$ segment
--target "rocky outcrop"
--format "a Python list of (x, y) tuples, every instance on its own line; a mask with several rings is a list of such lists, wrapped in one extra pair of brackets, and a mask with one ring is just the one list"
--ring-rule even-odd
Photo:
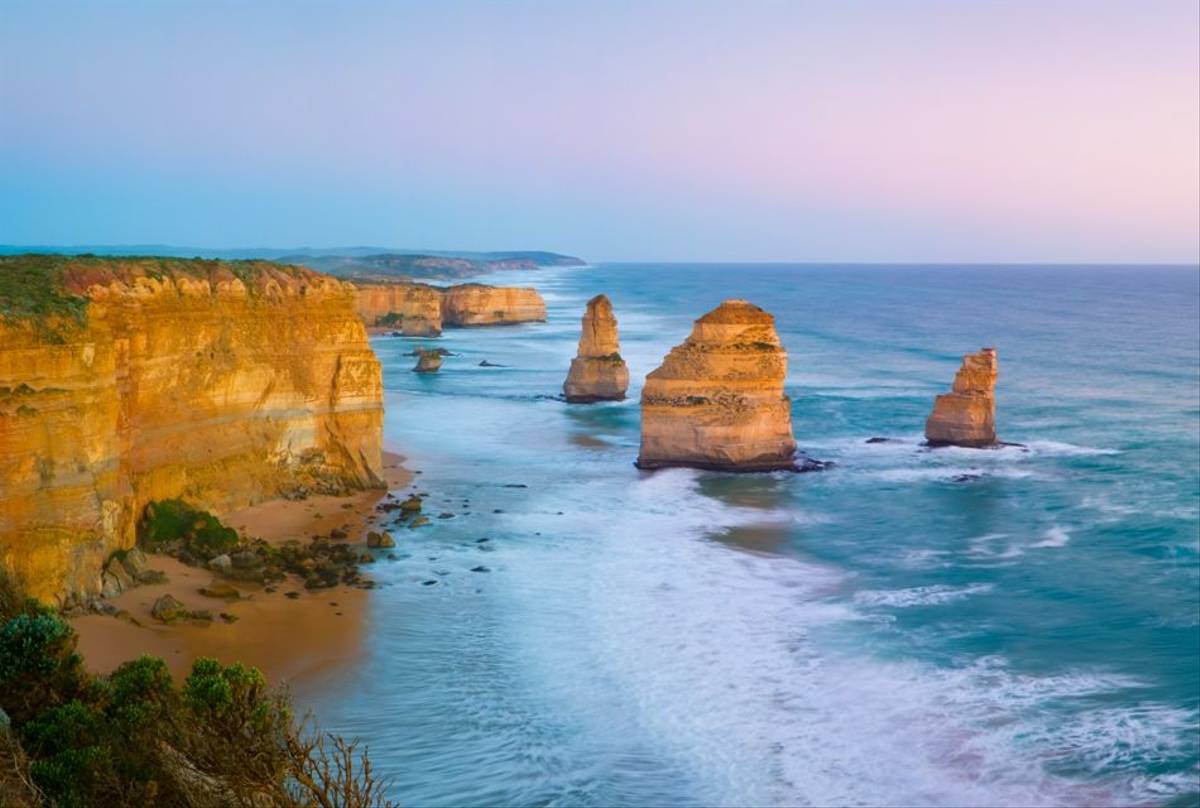
[(994, 348), (984, 348), (979, 352), (965, 355), (953, 383), (952, 392), (936, 397), (933, 411), (927, 420), (925, 432), (927, 441), (931, 446), (946, 446), (951, 445), (976, 448), (997, 445), (994, 390), (998, 374), (998, 358)]
[[(220, 512), (278, 496), (317, 492), (338, 493), (380, 484), (382, 401), (381, 368), (369, 345), (349, 285), (311, 271), (267, 263), (20, 256), (0, 260), (0, 336), (0, 566), (15, 574), (34, 596), (48, 598), (99, 593), (103, 564), (113, 551), (134, 545), (136, 523), (147, 502), (181, 497), (206, 509)], [(13, 290), (12, 282), (25, 278), (26, 288)], [(31, 298), (39, 300), (35, 309), (21, 303)]]
[(619, 352), (618, 325), (609, 299), (602, 294), (589, 299), (582, 321), (582, 329), (577, 355), (572, 361), (563, 389), (567, 402), (578, 403), (625, 399), (629, 376), (627, 367)]
[(441, 333), (442, 325), (441, 307), (442, 291), (436, 287), (418, 283), (357, 284), (356, 305), (357, 311), (368, 327), (380, 326), (397, 330), (406, 336), (436, 336)]
[(435, 373), (439, 370), (442, 364), (442, 354), (438, 351), (419, 351), (417, 354), (418, 360), (413, 369), (415, 372), (424, 374)]
[(641, 398), (642, 418), (641, 448), (637, 465), (645, 470), (668, 466), (684, 466), (735, 471), (757, 471), (796, 468), (796, 447), (791, 428), (790, 401), (783, 391), (787, 361), (770, 314), (743, 300), (728, 300), (696, 321), (690, 337), (668, 353), (660, 367), (648, 374)]
[(442, 299), (442, 320), (445, 327), (499, 325), (546, 321), (546, 308), (543, 300), (534, 288), (496, 287), (473, 283), (453, 286), (445, 290)]
[(502, 325), (546, 320), (545, 303), (534, 288), (496, 287), (479, 284), (464, 284), (443, 288), (417, 283), (399, 282), (395, 283), (357, 283), (357, 310), (368, 327), (379, 327), (398, 330), (405, 336), (439, 336), (444, 327)]

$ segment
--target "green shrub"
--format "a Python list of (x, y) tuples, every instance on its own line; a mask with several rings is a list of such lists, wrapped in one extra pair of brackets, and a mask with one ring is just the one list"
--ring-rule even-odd
[(69, 625), (45, 608), (31, 602), (24, 611), (0, 626), (0, 706), (17, 726), (32, 718), (40, 711), (63, 704), (80, 696), (90, 683), (76, 649), (76, 637)]
[[(123, 664), (108, 677), (94, 678), (83, 669), (72, 628), (49, 609), (29, 600), (18, 608), (6, 582), (0, 579), (0, 603), (10, 610), (0, 616), (0, 706), (11, 719), (12, 733), (1, 736), (11, 746), (0, 750), (0, 762), (14, 763), (17, 775), (27, 770), (30, 783), (19, 796), (25, 805), (39, 801), (39, 788), (48, 806), (63, 808), (199, 805), (339, 806), (361, 808), (390, 805), (365, 753), (357, 745), (295, 720), (286, 692), (272, 688), (258, 670), (240, 664), (224, 665), (212, 659), (198, 659), (181, 687), (176, 686), (164, 661), (147, 655)], [(7, 804), (6, 792), (0, 787), (0, 804)]]
[(137, 529), (138, 543), (153, 553), (162, 549), (166, 545), (179, 540), (193, 556), (206, 560), (233, 550), (240, 539), (235, 529), (222, 525), (219, 519), (211, 514), (197, 509), (178, 499), (153, 502), (147, 505)]
[(47, 710), (24, 725), (22, 731), (25, 748), (34, 759), (29, 770), (37, 786), (60, 808), (85, 808), (94, 804), (93, 796), (104, 790), (103, 784), (114, 779), (112, 764), (112, 746), (102, 714), (92, 706), (74, 701)]

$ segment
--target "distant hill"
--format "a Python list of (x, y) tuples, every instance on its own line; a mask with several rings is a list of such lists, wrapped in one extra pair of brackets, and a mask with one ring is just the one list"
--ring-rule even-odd
[(305, 266), (342, 277), (369, 280), (404, 278), (435, 280), (456, 280), (499, 271), (533, 269), (540, 267), (585, 266), (586, 262), (578, 257), (546, 251), (492, 251), (401, 250), (381, 247), (357, 246), (353, 247), (280, 249), (256, 247), (252, 248), (214, 249), (155, 244), (135, 245), (80, 245), (67, 247), (40, 245), (0, 245), (0, 255), (39, 253), (71, 255), (90, 254), (100, 256), (123, 255), (148, 255), (168, 257), (196, 257), (226, 259), (261, 259)]

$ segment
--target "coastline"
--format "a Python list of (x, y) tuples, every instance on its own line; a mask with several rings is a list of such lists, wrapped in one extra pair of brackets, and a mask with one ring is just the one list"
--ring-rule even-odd
[[(239, 581), (226, 581), (240, 592), (239, 600), (226, 600), (203, 595), (198, 591), (217, 580), (209, 570), (188, 566), (169, 556), (151, 555), (149, 567), (166, 572), (167, 583), (139, 586), (109, 600), (116, 607), (127, 612), (138, 623), (95, 613), (69, 620), (79, 637), (78, 649), (90, 671), (104, 674), (144, 653), (163, 657), (176, 677), (184, 676), (198, 657), (213, 657), (226, 664), (239, 662), (259, 668), (270, 681), (293, 687), (357, 660), (362, 652), (368, 591), (344, 585), (310, 592), (295, 575), (271, 588)], [(222, 515), (223, 521), (243, 535), (260, 537), (273, 544), (341, 529), (352, 543), (365, 545), (365, 534), (378, 517), (375, 507), (388, 493), (410, 485), (414, 475), (399, 454), (384, 452), (385, 487), (342, 497), (318, 495), (302, 500), (272, 500)], [(168, 593), (192, 609), (210, 610), (214, 621), (186, 620), (166, 625), (150, 616), (154, 601)], [(218, 616), (223, 612), (237, 619), (230, 624)]]

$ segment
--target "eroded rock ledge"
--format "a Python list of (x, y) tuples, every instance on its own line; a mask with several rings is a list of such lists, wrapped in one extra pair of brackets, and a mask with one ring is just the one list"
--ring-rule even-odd
[(564, 395), (569, 403), (584, 403), (624, 399), (629, 381), (628, 369), (619, 352), (618, 326), (610, 300), (602, 294), (589, 299), (582, 321), (582, 328), (577, 355), (572, 361), (564, 387)]
[(965, 355), (953, 383), (952, 392), (936, 397), (933, 411), (927, 420), (925, 432), (929, 446), (959, 446), (971, 448), (983, 448), (997, 445), (994, 389), (998, 374), (998, 357), (994, 348), (984, 348), (979, 352)]
[(642, 418), (641, 450), (636, 464), (642, 469), (681, 466), (733, 471), (797, 470), (796, 445), (791, 428), (790, 401), (783, 391), (787, 361), (770, 314), (743, 300), (728, 300), (696, 321), (688, 340), (672, 349), (660, 367), (648, 374), (641, 398)]
[[(356, 311), (352, 286), (309, 270), (263, 262), (16, 256), (0, 259), (0, 277), (6, 281), (0, 307), (0, 566), (17, 575), (32, 595), (48, 599), (98, 594), (103, 563), (113, 551), (134, 546), (136, 521), (147, 502), (182, 497), (204, 509), (220, 512), (274, 497), (312, 492), (339, 493), (381, 484), (382, 385), (380, 368)], [(20, 306), (33, 295), (44, 296), (36, 310)], [(29, 289), (13, 288), (23, 278)]]

